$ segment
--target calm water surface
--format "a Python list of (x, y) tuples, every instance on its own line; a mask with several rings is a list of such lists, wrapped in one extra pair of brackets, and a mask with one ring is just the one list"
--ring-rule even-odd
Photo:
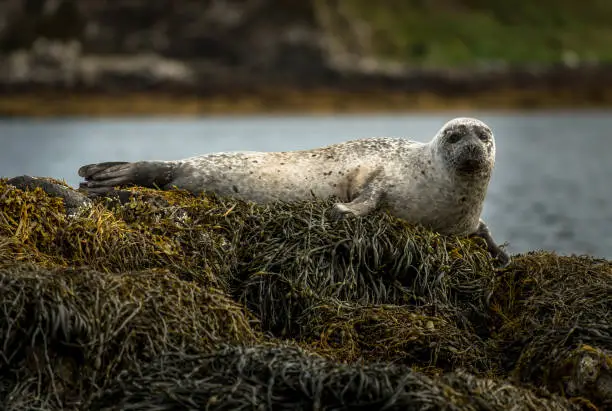
[(466, 115), (479, 117), (495, 129), (497, 148), (497, 163), (485, 205), (484, 216), (498, 242), (508, 242), (511, 253), (537, 249), (549, 249), (564, 254), (583, 253), (612, 258), (612, 135), (612, 112), (546, 113), (523, 115), (498, 115), (456, 112), (436, 115), (367, 116), (225, 117), (194, 119), (73, 120), (69, 119), (40, 120), (20, 119), (0, 119), (0, 176), (9, 177), (23, 174), (64, 178), (70, 185), (78, 186), (77, 169), (84, 164), (103, 161), (161, 159), (176, 159), (209, 152), (240, 150), (278, 151), (310, 148), (354, 138), (374, 136), (400, 136), (427, 142), (442, 124), (451, 117)]

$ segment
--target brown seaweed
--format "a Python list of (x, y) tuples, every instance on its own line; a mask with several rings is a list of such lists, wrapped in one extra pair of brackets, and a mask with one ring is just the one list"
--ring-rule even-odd
[(605, 409), (612, 406), (612, 263), (606, 260), (541, 252), (515, 256), (509, 268), (497, 270), (479, 239), (447, 237), (405, 223), (380, 211), (368, 217), (335, 221), (327, 214), (334, 199), (260, 205), (212, 195), (195, 196), (178, 190), (161, 191), (132, 188), (112, 197), (93, 199), (67, 210), (64, 193), (78, 199), (78, 192), (52, 179), (45, 185), (25, 179), (27, 186), (0, 180), (0, 305), (4, 314), (0, 319), (0, 407), (6, 409), (120, 409), (122, 404), (131, 409), (374, 409), (510, 409)]

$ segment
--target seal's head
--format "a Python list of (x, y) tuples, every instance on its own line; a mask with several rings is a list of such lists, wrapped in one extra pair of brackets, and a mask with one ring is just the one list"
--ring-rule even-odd
[(495, 145), (494, 136), (490, 128), (482, 121), (472, 118), (456, 118), (449, 121), (440, 129), (432, 142), (435, 155), (441, 160), (444, 165), (450, 172), (462, 177), (477, 177), (490, 176), (495, 160)]

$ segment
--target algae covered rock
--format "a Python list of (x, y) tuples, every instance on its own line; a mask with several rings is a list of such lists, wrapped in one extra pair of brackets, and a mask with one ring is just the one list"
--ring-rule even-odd
[(496, 336), (498, 349), (505, 354), (507, 367), (518, 380), (532, 382), (556, 389), (562, 387), (563, 391), (572, 396), (582, 396), (595, 402), (612, 407), (612, 265), (610, 261), (583, 256), (566, 257), (544, 252), (528, 254), (517, 258), (512, 271), (503, 274), (491, 302), (501, 324)]
[(488, 357), (484, 340), (467, 329), (460, 329), (455, 322), (441, 314), (435, 315), (431, 309), (419, 308), (408, 305), (361, 305), (330, 301), (326, 304), (312, 307), (304, 316), (307, 320), (302, 336), (318, 352), (336, 360), (346, 362), (364, 360), (368, 362), (376, 362), (386, 361), (413, 365), (430, 374), (462, 368), (475, 372), (491, 371), (495, 362)]
[(407, 367), (390, 364), (376, 363), (364, 366), (338, 364), (291, 346), (278, 345), (274, 346), (227, 346), (214, 353), (188, 357), (180, 353), (170, 353), (142, 369), (120, 376), (116, 385), (104, 393), (92, 406), (92, 410), (98, 410), (203, 409), (230, 410), (243, 409), (306, 410), (333, 409), (368, 410), (466, 410), (475, 411), (511, 409), (556, 411), (578, 409), (566, 400), (545, 395), (539, 396), (527, 390), (489, 381), (481, 382), (465, 373), (447, 375), (443, 378), (432, 379)]
[(27, 265), (16, 265), (9, 268), (0, 269), (0, 309), (4, 314), (0, 319), (0, 343), (3, 348), (3, 360), (0, 369), (4, 378), (14, 379), (17, 384), (12, 389), (23, 389), (23, 384), (30, 385), (30, 394), (49, 404), (57, 406), (87, 401), (96, 387), (103, 387), (124, 369), (135, 363), (150, 361), (168, 349), (181, 349), (187, 352), (200, 352), (209, 350), (219, 343), (257, 341), (258, 335), (251, 325), (254, 319), (237, 304), (218, 290), (200, 287), (194, 283), (182, 281), (173, 273), (153, 269), (145, 272), (106, 273), (85, 269), (65, 269), (47, 270)]
[(261, 318), (263, 327), (279, 335), (292, 335), (300, 332), (301, 317), (308, 308), (331, 299), (364, 305), (383, 304), (426, 306), (442, 312), (470, 328), (469, 318), (475, 315), (475, 306), (483, 312), (485, 301), (485, 285), (493, 278), (492, 259), (477, 239), (464, 239), (445, 237), (419, 227), (413, 227), (380, 211), (370, 217), (336, 221), (328, 215), (334, 199), (289, 203), (280, 202), (263, 206), (238, 204), (228, 216), (226, 224), (234, 235), (233, 242), (238, 256), (236, 269), (232, 279), (234, 294)]
[[(216, 253), (222, 252), (222, 247), (217, 247), (215, 240), (221, 241), (216, 235), (215, 229), (205, 224), (209, 221), (192, 221), (185, 218), (174, 218), (173, 211), (179, 207), (154, 203), (155, 195), (150, 202), (138, 202), (133, 197), (117, 211), (114, 201), (102, 200), (81, 208), (76, 214), (67, 214), (62, 197), (56, 197), (55, 190), (48, 194), (48, 186), (38, 183), (34, 189), (30, 189), (30, 181), (23, 191), (4, 181), (0, 181), (0, 237), (6, 240), (0, 242), (0, 258), (9, 265), (13, 261), (33, 262), (48, 267), (85, 266), (109, 272), (135, 271), (158, 268), (170, 268), (179, 275), (196, 279), (202, 285), (218, 285), (219, 280), (210, 265), (207, 250)], [(208, 206), (207, 202), (191, 200), (191, 204), (204, 209)], [(70, 189), (71, 193), (85, 198), (82, 194)], [(185, 200), (184, 208), (189, 207)], [(179, 199), (182, 193), (176, 193)]]
[[(261, 205), (213, 195), (194, 196), (178, 190), (160, 191), (135, 188), (116, 192), (106, 198), (87, 199), (77, 191), (54, 179), (0, 180), (0, 307), (4, 314), (0, 320), (0, 406), (4, 409), (105, 409), (351, 409), (546, 410), (601, 409), (612, 406), (612, 271), (610, 262), (587, 257), (563, 257), (541, 251), (515, 257), (510, 267), (496, 271), (483, 243), (476, 239), (448, 237), (409, 225), (380, 211), (368, 217), (336, 221), (327, 214), (334, 199)], [(66, 197), (81, 205), (68, 211)]]

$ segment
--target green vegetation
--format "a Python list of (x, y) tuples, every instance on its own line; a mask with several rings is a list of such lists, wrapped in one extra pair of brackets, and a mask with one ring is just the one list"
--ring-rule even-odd
[[(612, 61), (612, 24), (612, 3), (607, 0), (551, 0), (531, 1), (527, 0), (505, 1), (463, 0), (391, 0), (381, 1), (359, 0), (343, 1), (312, 0), (308, 2), (293, 2), (286, 0), (272, 0), (266, 5), (262, 14), (269, 24), (291, 21), (322, 24), (325, 30), (331, 31), (339, 42), (355, 46), (355, 51), (425, 66), (470, 66), (501, 61), (513, 63), (544, 63), (559, 62), (572, 55), (582, 60)], [(6, 51), (28, 46), (38, 37), (63, 39), (83, 37), (86, 17), (93, 6), (87, 3), (62, 0), (52, 12), (43, 12), (43, 1), (28, 2), (22, 12), (13, 16), (0, 39), (0, 49)], [(152, 7), (144, 1), (125, 8), (122, 13), (139, 13), (142, 21), (139, 26), (121, 28), (122, 22), (117, 22), (116, 30), (137, 30), (148, 29), (173, 14), (183, 19), (179, 12), (166, 10), (162, 4)], [(333, 17), (327, 26), (320, 18), (323, 12)], [(203, 15), (210, 6), (209, 2), (201, 2)]]
[[(370, 25), (372, 45), (368, 48), (374, 55), (427, 66), (467, 66), (503, 61), (511, 64), (530, 63), (550, 63), (562, 61), (568, 53), (574, 53), (579, 59), (606, 62), (612, 61), (612, 24), (612, 2), (605, 0), (574, 1), (570, 0), (514, 1), (454, 0), (417, 0), (376, 2), (365, 0), (355, 0), (342, 4), (341, 12), (353, 23), (348, 25), (356, 29), (355, 21), (365, 21)], [(322, 0), (316, 0), (317, 7), (327, 8), (330, 3)], [(355, 36), (355, 32), (345, 31), (342, 39)]]
[(64, 189), (50, 190), (48, 184), (12, 180), (19, 188), (0, 179), (0, 344), (4, 347), (0, 371), (0, 407), (4, 409), (143, 410), (209, 406), (212, 410), (267, 407), (277, 409), (361, 409), (386, 405), (393, 409), (438, 409), (475, 410), (507, 409), (508, 404), (524, 410), (603, 410), (612, 405), (612, 329), (609, 316), (612, 305), (612, 262), (585, 257), (561, 257), (545, 251), (516, 256), (508, 269), (496, 271), (480, 240), (444, 236), (407, 224), (381, 211), (370, 217), (337, 221), (327, 218), (333, 199), (260, 205), (212, 195), (195, 197), (183, 191), (161, 191), (133, 188), (106, 199), (97, 199), (69, 217), (61, 197)]

